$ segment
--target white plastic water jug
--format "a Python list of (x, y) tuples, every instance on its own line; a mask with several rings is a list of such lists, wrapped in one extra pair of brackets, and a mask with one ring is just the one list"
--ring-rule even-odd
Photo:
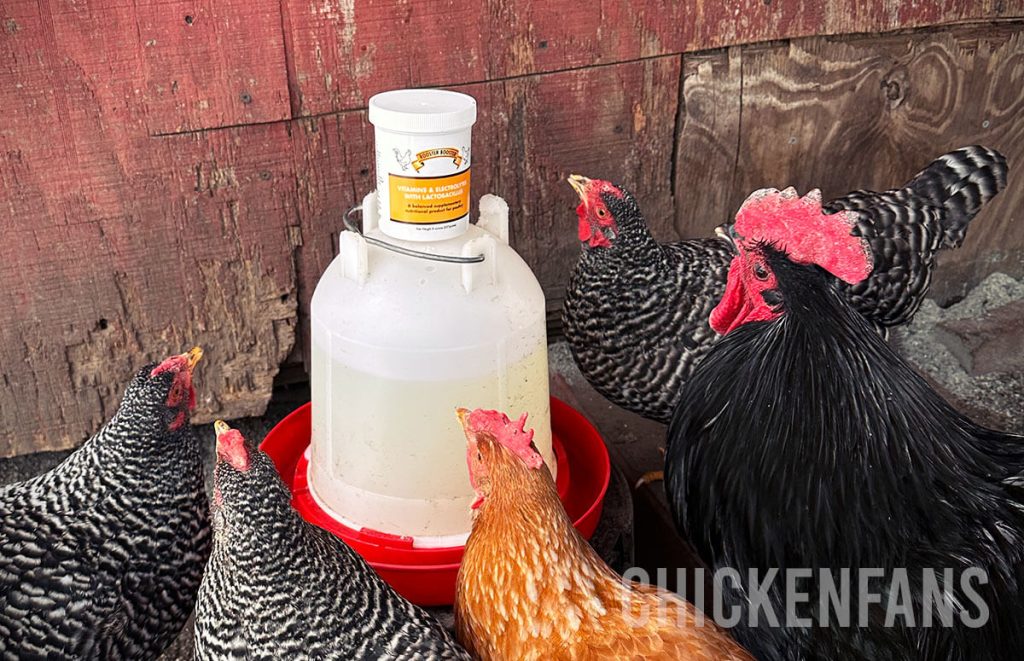
[[(480, 220), (454, 239), (413, 243), (386, 236), (379, 227), (375, 192), (363, 200), (363, 234), (342, 232), (339, 253), (318, 282), (311, 304), (312, 350), (312, 436), (309, 482), (313, 496), (326, 512), (350, 528), (411, 537), (417, 547), (445, 547), (463, 544), (471, 526), (470, 509), (474, 496), (468, 477), (464, 436), (454, 412), (457, 407), (498, 409), (515, 416), (526, 410), (535, 433), (534, 442), (550, 467), (555, 468), (551, 439), (544, 294), (532, 271), (508, 243), (508, 205), (491, 194), (479, 200)], [(452, 265), (401, 254), (367, 243), (368, 237), (436, 255), (484, 256), (483, 262)]]

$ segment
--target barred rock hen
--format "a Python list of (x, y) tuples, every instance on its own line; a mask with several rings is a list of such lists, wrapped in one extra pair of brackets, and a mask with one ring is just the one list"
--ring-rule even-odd
[(705, 620), (691, 604), (671, 593), (649, 585), (627, 582), (603, 562), (572, 525), (560, 501), (551, 475), (532, 442), (533, 432), (525, 429), (526, 415), (514, 422), (499, 412), (459, 410), (467, 441), (467, 461), (477, 498), (474, 504), (477, 512), (458, 578), (455, 612), (459, 639), (476, 657), (486, 661), (502, 659), (524, 661), (571, 659), (582, 661), (602, 659), (683, 659), (691, 661), (752, 661), (750, 656), (709, 619)]
[[(878, 334), (854, 306), (840, 280), (855, 288), (872, 271), (872, 246), (857, 233), (857, 213), (823, 214), (819, 198), (788, 191), (760, 190), (745, 201), (734, 226), (738, 255), (731, 264), (726, 292), (710, 317), (711, 325), (725, 336), (708, 354), (685, 385), (669, 431), (665, 486), (679, 526), (712, 569), (733, 568), (741, 579), (723, 586), (726, 605), (741, 612), (736, 636), (760, 659), (994, 660), (1019, 658), (1024, 646), (1024, 454), (1024, 438), (983, 428), (953, 409)], [(762, 612), (757, 627), (747, 621), (756, 604), (766, 605), (783, 623), (788, 579), (803, 581), (798, 591), (810, 594), (790, 626), (774, 627)], [(830, 579), (850, 595), (846, 610), (824, 605)], [(760, 584), (774, 567), (784, 569), (766, 589)], [(759, 571), (758, 585), (748, 578), (751, 568)], [(844, 612), (853, 626), (839, 626)], [(840, 568), (853, 570), (844, 581)]]
[[(582, 200), (577, 210), (583, 252), (569, 281), (563, 315), (565, 332), (574, 356), (584, 376), (604, 397), (625, 408), (658, 422), (667, 422), (678, 400), (678, 389), (717, 338), (707, 325), (708, 315), (723, 292), (730, 255), (727, 245), (710, 238), (661, 245), (651, 237), (634, 196), (619, 186), (574, 175), (569, 180)], [(841, 287), (855, 309), (881, 329), (908, 322), (927, 293), (938, 250), (959, 247), (974, 214), (1006, 185), (1006, 163), (1000, 153), (974, 145), (945, 154), (913, 178), (905, 187), (881, 193), (858, 191), (828, 203), (826, 211), (852, 210), (857, 214), (856, 234), (870, 241), (875, 270), (866, 281)]]
[(154, 659), (173, 641), (192, 611), (210, 544), (209, 514), (198, 445), (187, 418), (195, 400), (191, 374), (202, 353), (199, 348), (140, 370), (129, 384), (118, 410), (104, 427), (53, 470), (27, 481), (0, 487), (0, 654), (3, 658), (94, 659)]
[(569, 280), (563, 311), (564, 332), (575, 360), (587, 381), (602, 395), (622, 407), (658, 422), (668, 422), (680, 386), (717, 337), (707, 323), (707, 316), (723, 290), (732, 251), (727, 242), (711, 237), (661, 245), (651, 236), (637, 202), (629, 191), (608, 182), (573, 175), (568, 179), (582, 200), (577, 209), (582, 252)]
[(290, 494), (267, 455), (246, 442), (239, 432), (218, 421), (213, 515), (214, 549), (201, 587), (196, 612), (196, 659), (386, 659), (421, 660), (470, 659), (433, 618), (392, 591), (356, 553), (334, 535), (304, 521), (290, 505)]

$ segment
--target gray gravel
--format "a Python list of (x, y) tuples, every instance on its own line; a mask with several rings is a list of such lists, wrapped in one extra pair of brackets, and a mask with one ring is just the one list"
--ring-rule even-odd
[(988, 277), (961, 301), (944, 309), (931, 300), (925, 300), (911, 324), (895, 330), (893, 337), (894, 343), (904, 356), (921, 371), (940, 385), (953, 405), (979, 422), (1000, 430), (1024, 433), (1024, 371), (971, 375), (942, 340), (938, 324), (954, 320), (982, 318), (989, 311), (1024, 299), (1024, 283), (1002, 273), (997, 273)]

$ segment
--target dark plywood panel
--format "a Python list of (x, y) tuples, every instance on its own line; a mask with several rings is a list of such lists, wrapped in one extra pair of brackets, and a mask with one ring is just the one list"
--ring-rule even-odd
[(751, 46), (729, 52), (685, 57), (684, 95), (686, 115), (677, 155), (677, 227), (684, 236), (702, 235), (730, 217), (749, 192), (761, 187), (794, 185), (801, 191), (820, 186), (827, 199), (857, 188), (885, 189), (902, 183), (938, 155), (962, 145), (981, 143), (1001, 150), (1012, 164), (1008, 189), (977, 217), (961, 250), (943, 253), (933, 292), (940, 300), (958, 297), (990, 272), (1000, 270), (1019, 276), (1024, 274), (1024, 186), (1021, 169), (1024, 165), (1024, 33), (1019, 23), (997, 27), (971, 28), (868, 39), (836, 40), (817, 38), (779, 45)]
[(294, 114), (309, 115), (365, 106), (372, 93), (397, 87), (449, 85), (590, 66), (740, 44), (808, 36), (874, 32), (967, 21), (995, 20), (1024, 15), (1024, 2), (1013, 0), (906, 2), (902, 0), (862, 0), (838, 3), (828, 0), (741, 0), (737, 2), (611, 0), (598, 3), (518, 2), (511, 0), (425, 0), (421, 1), (283, 0)]

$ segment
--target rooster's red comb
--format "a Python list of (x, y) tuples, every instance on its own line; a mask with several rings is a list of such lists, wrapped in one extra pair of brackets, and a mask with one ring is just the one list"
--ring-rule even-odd
[(791, 187), (781, 191), (771, 188), (757, 190), (749, 196), (738, 211), (734, 228), (747, 248), (761, 242), (772, 243), (794, 262), (804, 264), (815, 264), (849, 284), (854, 284), (866, 279), (873, 269), (873, 257), (867, 241), (850, 233), (859, 218), (855, 212), (843, 210), (832, 214), (824, 214), (821, 204), (821, 192), (816, 188), (802, 197)]
[(518, 420), (512, 421), (506, 414), (492, 410), (475, 409), (466, 416), (466, 423), (469, 429), (478, 432), (482, 431), (490, 433), (500, 444), (508, 449), (521, 459), (529, 468), (536, 469), (543, 465), (543, 459), (532, 445), (534, 431), (526, 429), (527, 413), (523, 413)]

